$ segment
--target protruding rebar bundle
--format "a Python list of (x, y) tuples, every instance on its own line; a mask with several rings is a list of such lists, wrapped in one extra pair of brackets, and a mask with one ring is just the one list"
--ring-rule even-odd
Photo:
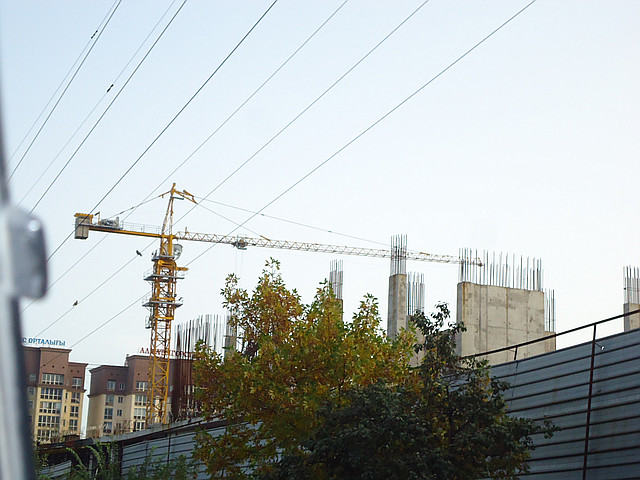
[(555, 297), (555, 293), (553, 289), (546, 289), (544, 292), (544, 330), (547, 332), (555, 332), (556, 324), (556, 312)]
[(331, 260), (329, 282), (332, 288), (334, 294), (337, 299), (342, 300), (343, 298), (343, 260)]
[(408, 303), (408, 315), (410, 316), (415, 314), (418, 310), (424, 313), (425, 309), (425, 291), (424, 274), (411, 272), (408, 275), (407, 289)]
[[(543, 291), (543, 274), (542, 261), (539, 259), (527, 257), (505, 254), (501, 252), (498, 254), (485, 251), (479, 253), (476, 249), (460, 249), (460, 259), (459, 282), (467, 282), (484, 285), (523, 289), (533, 291)], [(479, 266), (477, 259), (482, 260)]]
[(623, 281), (624, 289), (624, 304), (640, 304), (640, 268), (636, 267), (626, 266), (624, 269)]
[(175, 366), (173, 370), (171, 400), (171, 407), (172, 421), (188, 418), (198, 415), (199, 405), (195, 402), (193, 375), (193, 356), (196, 345), (200, 340), (210, 347), (211, 342), (212, 322), (212, 315), (208, 314), (177, 325), (174, 332), (175, 344), (173, 354)]
[(407, 237), (404, 233), (400, 235), (396, 235), (391, 238), (391, 262), (390, 275), (392, 276), (398, 274), (406, 274), (407, 248)]

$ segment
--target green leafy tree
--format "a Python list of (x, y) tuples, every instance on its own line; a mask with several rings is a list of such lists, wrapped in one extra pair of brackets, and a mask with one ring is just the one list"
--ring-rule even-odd
[(302, 443), (303, 449), (292, 454), (283, 455), (276, 468), (267, 474), (255, 476), (264, 480), (287, 479), (414, 479), (473, 480), (481, 478), (514, 479), (527, 468), (526, 462), (532, 447), (531, 435), (550, 431), (548, 426), (536, 424), (528, 419), (509, 417), (502, 393), (507, 385), (491, 378), (487, 364), (473, 359), (462, 359), (455, 354), (455, 335), (464, 328), (460, 325), (444, 328), (450, 313), (446, 304), (439, 304), (429, 318), (419, 311), (412, 318), (423, 340), (414, 347), (423, 360), (405, 382), (392, 385), (382, 382), (355, 389), (348, 393), (348, 401), (338, 404), (327, 402), (320, 408), (318, 425)]
[(252, 293), (238, 287), (236, 276), (229, 276), (223, 292), (225, 304), (232, 314), (230, 324), (240, 332), (244, 343), (242, 351), (229, 352), (225, 358), (201, 346), (196, 353), (195, 374), (204, 413), (210, 417), (225, 418), (228, 423), (225, 433), (219, 437), (200, 432), (195, 456), (202, 461), (213, 478), (245, 478), (247, 471), (262, 474), (269, 473), (282, 455), (305, 455), (303, 440), (320, 425), (319, 408), (326, 403), (340, 407), (350, 402), (349, 392), (379, 382), (389, 385), (401, 384), (410, 374), (409, 360), (412, 354), (412, 337), (405, 333), (391, 343), (379, 330), (380, 319), (375, 298), (366, 295), (350, 323), (343, 321), (341, 304), (334, 296), (329, 285), (322, 283), (310, 305), (304, 305), (296, 291), (287, 289), (280, 274), (278, 262), (272, 260), (268, 264)]

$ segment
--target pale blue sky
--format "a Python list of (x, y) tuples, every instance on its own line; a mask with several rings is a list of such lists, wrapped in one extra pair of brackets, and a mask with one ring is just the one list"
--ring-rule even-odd
[[(395, 233), (408, 233), (409, 249), (455, 255), (462, 246), (543, 258), (546, 287), (556, 289), (558, 331), (622, 313), (622, 266), (640, 265), (638, 212), (640, 72), (640, 1), (539, 1), (372, 130), (269, 208), (268, 214), (384, 243)], [(382, 46), (210, 198), (256, 211), (366, 128), (528, 3), (521, 1), (430, 1)], [(223, 2), (190, 0), (36, 211), (46, 224), (50, 251), (59, 245), (72, 228), (74, 212), (90, 210), (201, 85), (268, 6), (266, 1)], [(350, 1), (276, 77), (155, 194), (168, 190), (173, 181), (201, 198), (250, 156), (413, 11), (421, 1)], [(209, 84), (99, 208), (103, 215), (115, 214), (139, 203), (278, 67), (342, 2), (280, 0)], [(0, 63), (6, 150), (20, 158), (26, 146), (17, 146), (114, 2), (108, 1), (1, 1), (0, 17)], [(124, 0), (11, 182), (12, 197), (19, 202), (115, 79), (165, 10), (175, 11), (181, 2)], [(309, 301), (318, 282), (327, 276), (332, 256), (252, 249), (242, 253), (219, 245), (195, 262), (179, 288), (186, 304), (178, 311), (178, 322), (203, 313), (222, 313), (220, 289), (227, 273), (240, 273), (246, 286), (252, 286), (268, 256), (281, 259), (285, 280)], [(112, 235), (53, 287), (47, 299), (24, 310), (25, 334), (34, 335), (94, 289), (148, 243), (143, 240)], [(142, 277), (150, 267), (149, 250), (42, 335), (73, 343), (149, 290)], [(135, 305), (74, 349), (73, 360), (117, 364), (149, 342), (145, 308)], [(379, 297), (385, 322), (388, 267), (386, 260), (344, 257), (345, 308), (352, 312), (366, 291)], [(369, 243), (259, 217), (246, 226), (268, 238), (377, 247)], [(25, 208), (33, 205), (141, 58), (139, 53), (88, 121), (23, 202)], [(412, 263), (408, 269), (426, 274), (428, 308), (441, 299), (455, 304), (456, 266)], [(102, 237), (94, 232), (86, 242), (69, 240), (51, 260), (51, 278), (55, 280)], [(175, 227), (210, 233), (229, 233), (235, 226), (204, 210), (195, 211)], [(160, 225), (166, 204), (157, 199), (134, 212), (128, 221)], [(206, 206), (241, 223), (248, 215), (212, 203)], [(207, 246), (185, 243), (183, 261), (193, 260)], [(602, 331), (620, 332), (621, 323)], [(178, 204), (178, 217), (187, 206)]]

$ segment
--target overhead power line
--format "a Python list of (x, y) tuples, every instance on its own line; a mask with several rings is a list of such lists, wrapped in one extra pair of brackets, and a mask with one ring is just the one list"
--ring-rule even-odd
[[(102, 202), (113, 190), (149, 150), (153, 145), (187, 107), (192, 101), (202, 90), (213, 77), (240, 46), (279, 0), (274, 0), (273, 2), (231, 51), (201, 86), (192, 96), (187, 102), (153, 141), (130, 167), (91, 210), (90, 213), (95, 211)], [(118, 94), (119, 94), (126, 85), (140, 65), (144, 60), (166, 30), (173, 21), (186, 2), (185, 0), (158, 38), (138, 65)], [(47, 263), (71, 237), (74, 231), (72, 230), (57, 248), (51, 253), (47, 259)], [(43, 195), (33, 208), (40, 202), (48, 190)], [(117, 97), (116, 96), (109, 106), (111, 106)], [(146, 203), (146, 199), (138, 205)], [(77, 261), (71, 268), (77, 264)], [(120, 271), (124, 266), (116, 272)]]
[(153, 146), (157, 141), (171, 126), (175, 121), (186, 109), (228, 60), (242, 44), (245, 40), (259, 24), (277, 2), (279, 0), (275, 0), (267, 9), (218, 66), (175, 115), (138, 157), (127, 169), (108, 191), (103, 196), (89, 213), (92, 213), (108, 196), (130, 172), (139, 162)]
[[(174, 0), (165, 11), (129, 59), (115, 79), (111, 82), (105, 91), (73, 133), (58, 152), (51, 160), (45, 169), (44, 169), (28, 190), (17, 205), (21, 205), (31, 192), (45, 175), (90, 118), (99, 106), (117, 83), (129, 66), (137, 56), (140, 51), (150, 38), (153, 32), (157, 29), (161, 22), (167, 15), (177, 1), (178, 0)], [(68, 161), (55, 178), (59, 178), (69, 162)], [(53, 186), (54, 180), (45, 188), (48, 190)]]
[(93, 35), (89, 39), (86, 44), (57, 87), (28, 130), (23, 137), (9, 159), (9, 163), (12, 160), (27, 138), (31, 133), (47, 109), (51, 104), (58, 93), (63, 87), (67, 79), (71, 75), (73, 70), (81, 59), (85, 52), (94, 40), (99, 30), (109, 16), (110, 12), (118, 1), (116, 0), (97, 27)]
[[(507, 20), (478, 42), (437, 74), (430, 79), (399, 103), (358, 134), (326, 159), (318, 164), (310, 171), (295, 182), (250, 216), (231, 232), (229, 235), (242, 227), (277, 201), (335, 157), (350, 146), (400, 108), (437, 79), (467, 56), (522, 13), (538, 0), (533, 0), (526, 5)], [(188, 264), (192, 263), (212, 249), (216, 245), (215, 243), (201, 253)], [(206, 199), (215, 189), (204, 198)]]
[(106, 22), (96, 37), (93, 43), (86, 53), (59, 97), (46, 117), (25, 151), (9, 176), (7, 181), (10, 181), (17, 170), (20, 166), (36, 140), (46, 125), (48, 121), (54, 112), (75, 78), (104, 31), (113, 17), (113, 16), (123, 0), (118, 0), (116, 5), (111, 12)]
[(314, 226), (307, 224), (270, 215), (253, 211), (248, 209), (235, 206), (221, 202), (194, 196), (198, 201), (205, 201), (233, 209), (238, 210), (257, 215), (267, 218), (303, 227), (336, 235), (380, 245), (388, 246), (388, 242), (381, 242), (347, 234), (338, 232), (324, 228)]
[(75, 301), (73, 305), (66, 311), (61, 315), (51, 322), (35, 336), (38, 337), (63, 318), (81, 303), (97, 291), (116, 275), (135, 260), (139, 257), (136, 253), (132, 258), (121, 267), (114, 272), (96, 287), (81, 299)]
[(278, 67), (262, 82), (260, 86), (249, 95), (222, 123), (203, 141), (198, 145), (194, 151), (190, 154), (154, 188), (147, 198), (160, 188), (180, 169), (202, 148), (258, 93), (291, 61), (326, 25), (344, 6), (350, 0), (346, 0), (340, 4), (308, 38)]
[[(172, 175), (188, 161), (198, 151), (233, 117), (284, 67), (299, 52), (342, 8), (350, 0), (346, 0), (333, 11), (329, 17), (291, 54), (251, 95), (238, 107), (234, 111), (231, 115), (228, 116), (222, 124), (218, 126), (214, 132), (191, 153), (170, 175)], [(171, 176), (167, 176), (161, 183), (152, 190), (138, 206), (147, 202), (151, 197), (164, 183)], [(49, 257), (49, 259), (53, 256), (66, 241), (70, 238), (71, 233), (65, 239), (54, 251)], [(136, 206), (129, 209), (135, 212)], [(25, 309), (29, 307), (34, 302), (30, 302)], [(77, 262), (72, 265), (72, 268), (80, 262)], [(61, 278), (59, 277), (54, 283), (55, 283)], [(62, 274), (65, 275), (69, 270)], [(95, 248), (96, 244), (90, 251)]]
[[(35, 209), (44, 198), (60, 176), (79, 151), (120, 95), (154, 48), (185, 5), (187, 0), (184, 0), (183, 2), (159, 35), (122, 86), (104, 111), (94, 124), (73, 153), (56, 176), (50, 183), (38, 200), (31, 209), (32, 213)], [(70, 238), (71, 234), (69, 234), (59, 247), (54, 251), (56, 251)]]
[[(328, 162), (368, 132), (403, 105), (413, 98), (425, 88), (490, 38), (496, 33), (507, 25), (526, 10), (538, 0), (532, 0), (489, 34), (482, 39), (433, 77), (408, 96), (342, 147), (289, 187), (249, 217), (240, 225), (236, 227), (226, 235), (231, 235), (238, 229), (263, 211)], [(75, 346), (112, 321), (145, 297), (145, 294), (112, 317), (74, 343), (71, 347)], [(184, 266), (188, 266), (208, 252), (218, 244), (213, 244)]]
[(226, 177), (204, 197), (206, 199), (216, 191), (238, 172), (250, 162), (292, 125), (308, 111), (328, 93), (354, 70), (416, 14), (431, 0), (424, 0), (421, 4), (361, 58), (308, 105), (274, 135), (253, 154), (241, 164)]
[[(273, 2), (225, 58), (207, 79), (198, 89), (187, 102), (161, 131), (154, 139), (151, 143), (143, 152), (127, 169), (103, 196), (89, 212), (90, 213), (94, 212), (99, 206), (121, 182), (130, 172), (158, 140), (163, 135), (194, 99), (204, 88), (226, 62), (240, 46), (279, 0), (274, 0)], [(72, 230), (61, 243), (49, 256), (47, 260), (48, 262), (71, 237), (73, 233)], [(39, 203), (46, 193), (46, 191), (38, 202)], [(185, 1), (180, 7), (184, 6)]]

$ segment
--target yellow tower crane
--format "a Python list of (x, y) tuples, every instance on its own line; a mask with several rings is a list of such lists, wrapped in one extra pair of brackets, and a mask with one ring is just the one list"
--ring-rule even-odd
[[(185, 200), (197, 203), (193, 195), (185, 190), (177, 191), (174, 183), (170, 191), (163, 194), (169, 196), (168, 206), (161, 229), (145, 225), (122, 223), (117, 219), (101, 219), (96, 215), (79, 213), (75, 213), (75, 239), (87, 239), (90, 231), (96, 231), (155, 238), (160, 239), (160, 248), (152, 255), (153, 271), (144, 278), (152, 284), (151, 296), (144, 304), (151, 311), (146, 325), (151, 331), (148, 397), (146, 415), (147, 426), (157, 423), (167, 423), (167, 401), (169, 386), (169, 377), (171, 326), (176, 310), (182, 304), (176, 300), (176, 288), (177, 280), (182, 279), (187, 268), (177, 266), (176, 262), (182, 252), (182, 246), (174, 241), (181, 240), (227, 244), (243, 250), (250, 246), (324, 253), (384, 258), (389, 258), (393, 255), (390, 250), (276, 240), (238, 236), (197, 233), (185, 231), (173, 233), (173, 217), (174, 199)], [(406, 259), (411, 260), (444, 263), (460, 263), (461, 259), (455, 256), (406, 251)], [(477, 259), (470, 262), (481, 264)]]

